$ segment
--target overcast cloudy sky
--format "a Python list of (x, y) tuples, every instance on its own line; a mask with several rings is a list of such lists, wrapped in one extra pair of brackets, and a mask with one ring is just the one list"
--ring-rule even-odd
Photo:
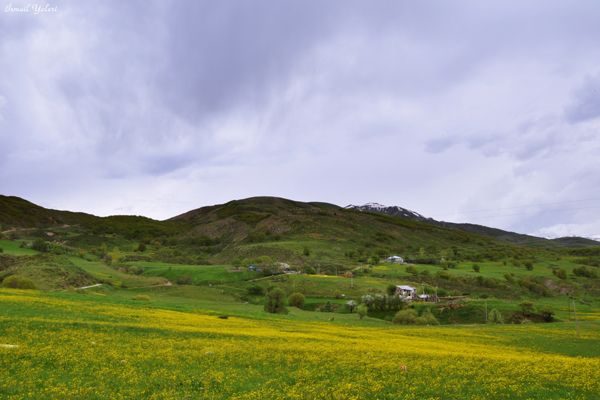
[(273, 195), (305, 201), (325, 201), (342, 205), (372, 201), (403, 206), (438, 219), (477, 223), (546, 236), (575, 235), (600, 236), (600, 3), (596, 1), (280, 1), (148, 1), (51, 1), (44, 3), (0, 0), (0, 194), (21, 196), (47, 207), (84, 211), (99, 214), (140, 214), (163, 219), (193, 208), (258, 195)]

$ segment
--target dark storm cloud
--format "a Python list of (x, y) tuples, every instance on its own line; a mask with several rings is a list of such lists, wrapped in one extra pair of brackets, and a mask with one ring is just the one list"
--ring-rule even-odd
[[(104, 214), (125, 210), (164, 218), (193, 207), (253, 195), (268, 194), (343, 204), (376, 201), (402, 205), (438, 218), (482, 222), (472, 210), (487, 205), (500, 208), (518, 204), (540, 204), (549, 197), (558, 202), (591, 195), (584, 177), (598, 174), (600, 95), (600, 51), (595, 40), (600, 36), (600, 6), (594, 1), (475, 2), (471, 1), (178, 1), (56, 1), (57, 12), (39, 16), (0, 12), (0, 191), (23, 195), (50, 206), (88, 210)], [(523, 217), (498, 214), (488, 222), (501, 227), (545, 234), (576, 232), (587, 235), (600, 231), (600, 223), (580, 212), (546, 213), (543, 208)]]

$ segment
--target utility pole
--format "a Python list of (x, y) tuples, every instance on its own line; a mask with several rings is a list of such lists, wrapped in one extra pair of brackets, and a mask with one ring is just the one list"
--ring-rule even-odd
[(487, 324), (488, 320), (488, 313), (487, 302), (487, 298), (485, 301), (485, 321)]
[(574, 298), (572, 299), (573, 309), (575, 319), (576, 333), (577, 337), (579, 337), (579, 326), (576, 309), (575, 300)]

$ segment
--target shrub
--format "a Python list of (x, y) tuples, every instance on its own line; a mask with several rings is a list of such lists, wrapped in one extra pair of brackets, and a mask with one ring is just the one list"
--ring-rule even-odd
[(267, 292), (266, 296), (266, 300), (264, 310), (271, 313), (284, 313), (287, 311), (284, 304), (285, 294), (282, 289), (278, 288), (274, 288)]
[(188, 285), (192, 284), (193, 280), (191, 276), (189, 275), (182, 275), (178, 277), (177, 276), (176, 282), (177, 284), (184, 285)]
[(135, 296), (134, 295), (133, 300), (142, 301), (150, 301), (150, 296), (141, 294), (139, 294)]
[(414, 266), (410, 265), (406, 267), (406, 272), (413, 275), (417, 275), (418, 273), (417, 269)]
[(32, 249), (42, 252), (48, 252), (49, 248), (48, 243), (45, 241), (41, 239), (36, 239), (32, 244)]
[(413, 309), (407, 309), (405, 310), (401, 310), (396, 313), (393, 319), (393, 323), (398, 324), (414, 324), (416, 323), (417, 315), (416, 311)]
[(362, 320), (367, 314), (368, 313), (368, 309), (366, 305), (362, 304), (357, 307), (357, 313), (360, 319)]
[(503, 323), (503, 317), (501, 313), (496, 309), (492, 309), (489, 314), (488, 317), (488, 321), (494, 323)]
[(529, 261), (524, 263), (525, 266), (528, 271), (532, 271), (534, 267), (533, 268), (533, 263)]
[(8, 288), (23, 289), (36, 289), (35, 283), (28, 278), (15, 275), (11, 275), (3, 280), (3, 286)]
[(534, 306), (532, 302), (527, 301), (520, 303), (521, 313), (522, 311), (523, 315), (528, 316), (532, 315), (534, 310)]
[(480, 266), (478, 264), (474, 264), (473, 263), (472, 268), (476, 273), (479, 273), (480, 271)]
[(565, 270), (564, 269), (556, 268), (552, 270), (553, 274), (558, 277), (558, 278), (563, 280), (567, 279), (567, 274)]
[(390, 296), (391, 296), (395, 295), (396, 290), (396, 286), (392, 284), (389, 284), (386, 289), (386, 293)]
[(142, 241), (138, 246), (136, 251), (140, 252), (144, 252), (146, 250), (146, 246)]
[(305, 300), (305, 296), (301, 293), (297, 292), (291, 294), (288, 298), (288, 304), (291, 306), (296, 307), (300, 309), (303, 308)]
[(545, 322), (552, 322), (555, 320), (554, 315), (554, 311), (548, 308), (544, 308), (539, 311), (539, 313)]
[(415, 323), (419, 325), (439, 325), (439, 323), (435, 316), (431, 313), (431, 311), (428, 307), (421, 315), (415, 319)]
[(3, 253), (4, 252), (3, 248), (0, 247), (0, 253)]
[(307, 257), (310, 256), (310, 250), (309, 248), (305, 246), (303, 249), (303, 255)]
[(573, 272), (576, 276), (580, 276), (590, 278), (596, 278), (598, 277), (597, 272), (593, 270), (584, 266), (580, 267), (573, 268)]
[(264, 289), (260, 286), (255, 284), (247, 288), (247, 291), (248, 295), (257, 296), (262, 296), (264, 293)]

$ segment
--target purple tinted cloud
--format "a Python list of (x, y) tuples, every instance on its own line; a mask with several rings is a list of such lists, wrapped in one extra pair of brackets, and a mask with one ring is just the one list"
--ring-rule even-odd
[[(178, 1), (56, 1), (57, 12), (43, 15), (0, 13), (0, 192), (21, 195), (48, 206), (107, 214), (124, 211), (164, 218), (194, 207), (255, 195), (272, 195), (345, 204), (372, 201), (406, 206), (431, 217), (485, 223), (506, 228), (549, 235), (555, 232), (600, 233), (596, 210), (549, 213), (542, 209), (519, 216), (505, 216), (494, 209), (526, 204), (567, 201), (595, 195), (585, 177), (599, 175), (598, 150), (600, 49), (595, 40), (600, 34), (600, 7), (593, 1), (485, 2), (330, 1)], [(471, 209), (492, 208), (485, 220)]]

